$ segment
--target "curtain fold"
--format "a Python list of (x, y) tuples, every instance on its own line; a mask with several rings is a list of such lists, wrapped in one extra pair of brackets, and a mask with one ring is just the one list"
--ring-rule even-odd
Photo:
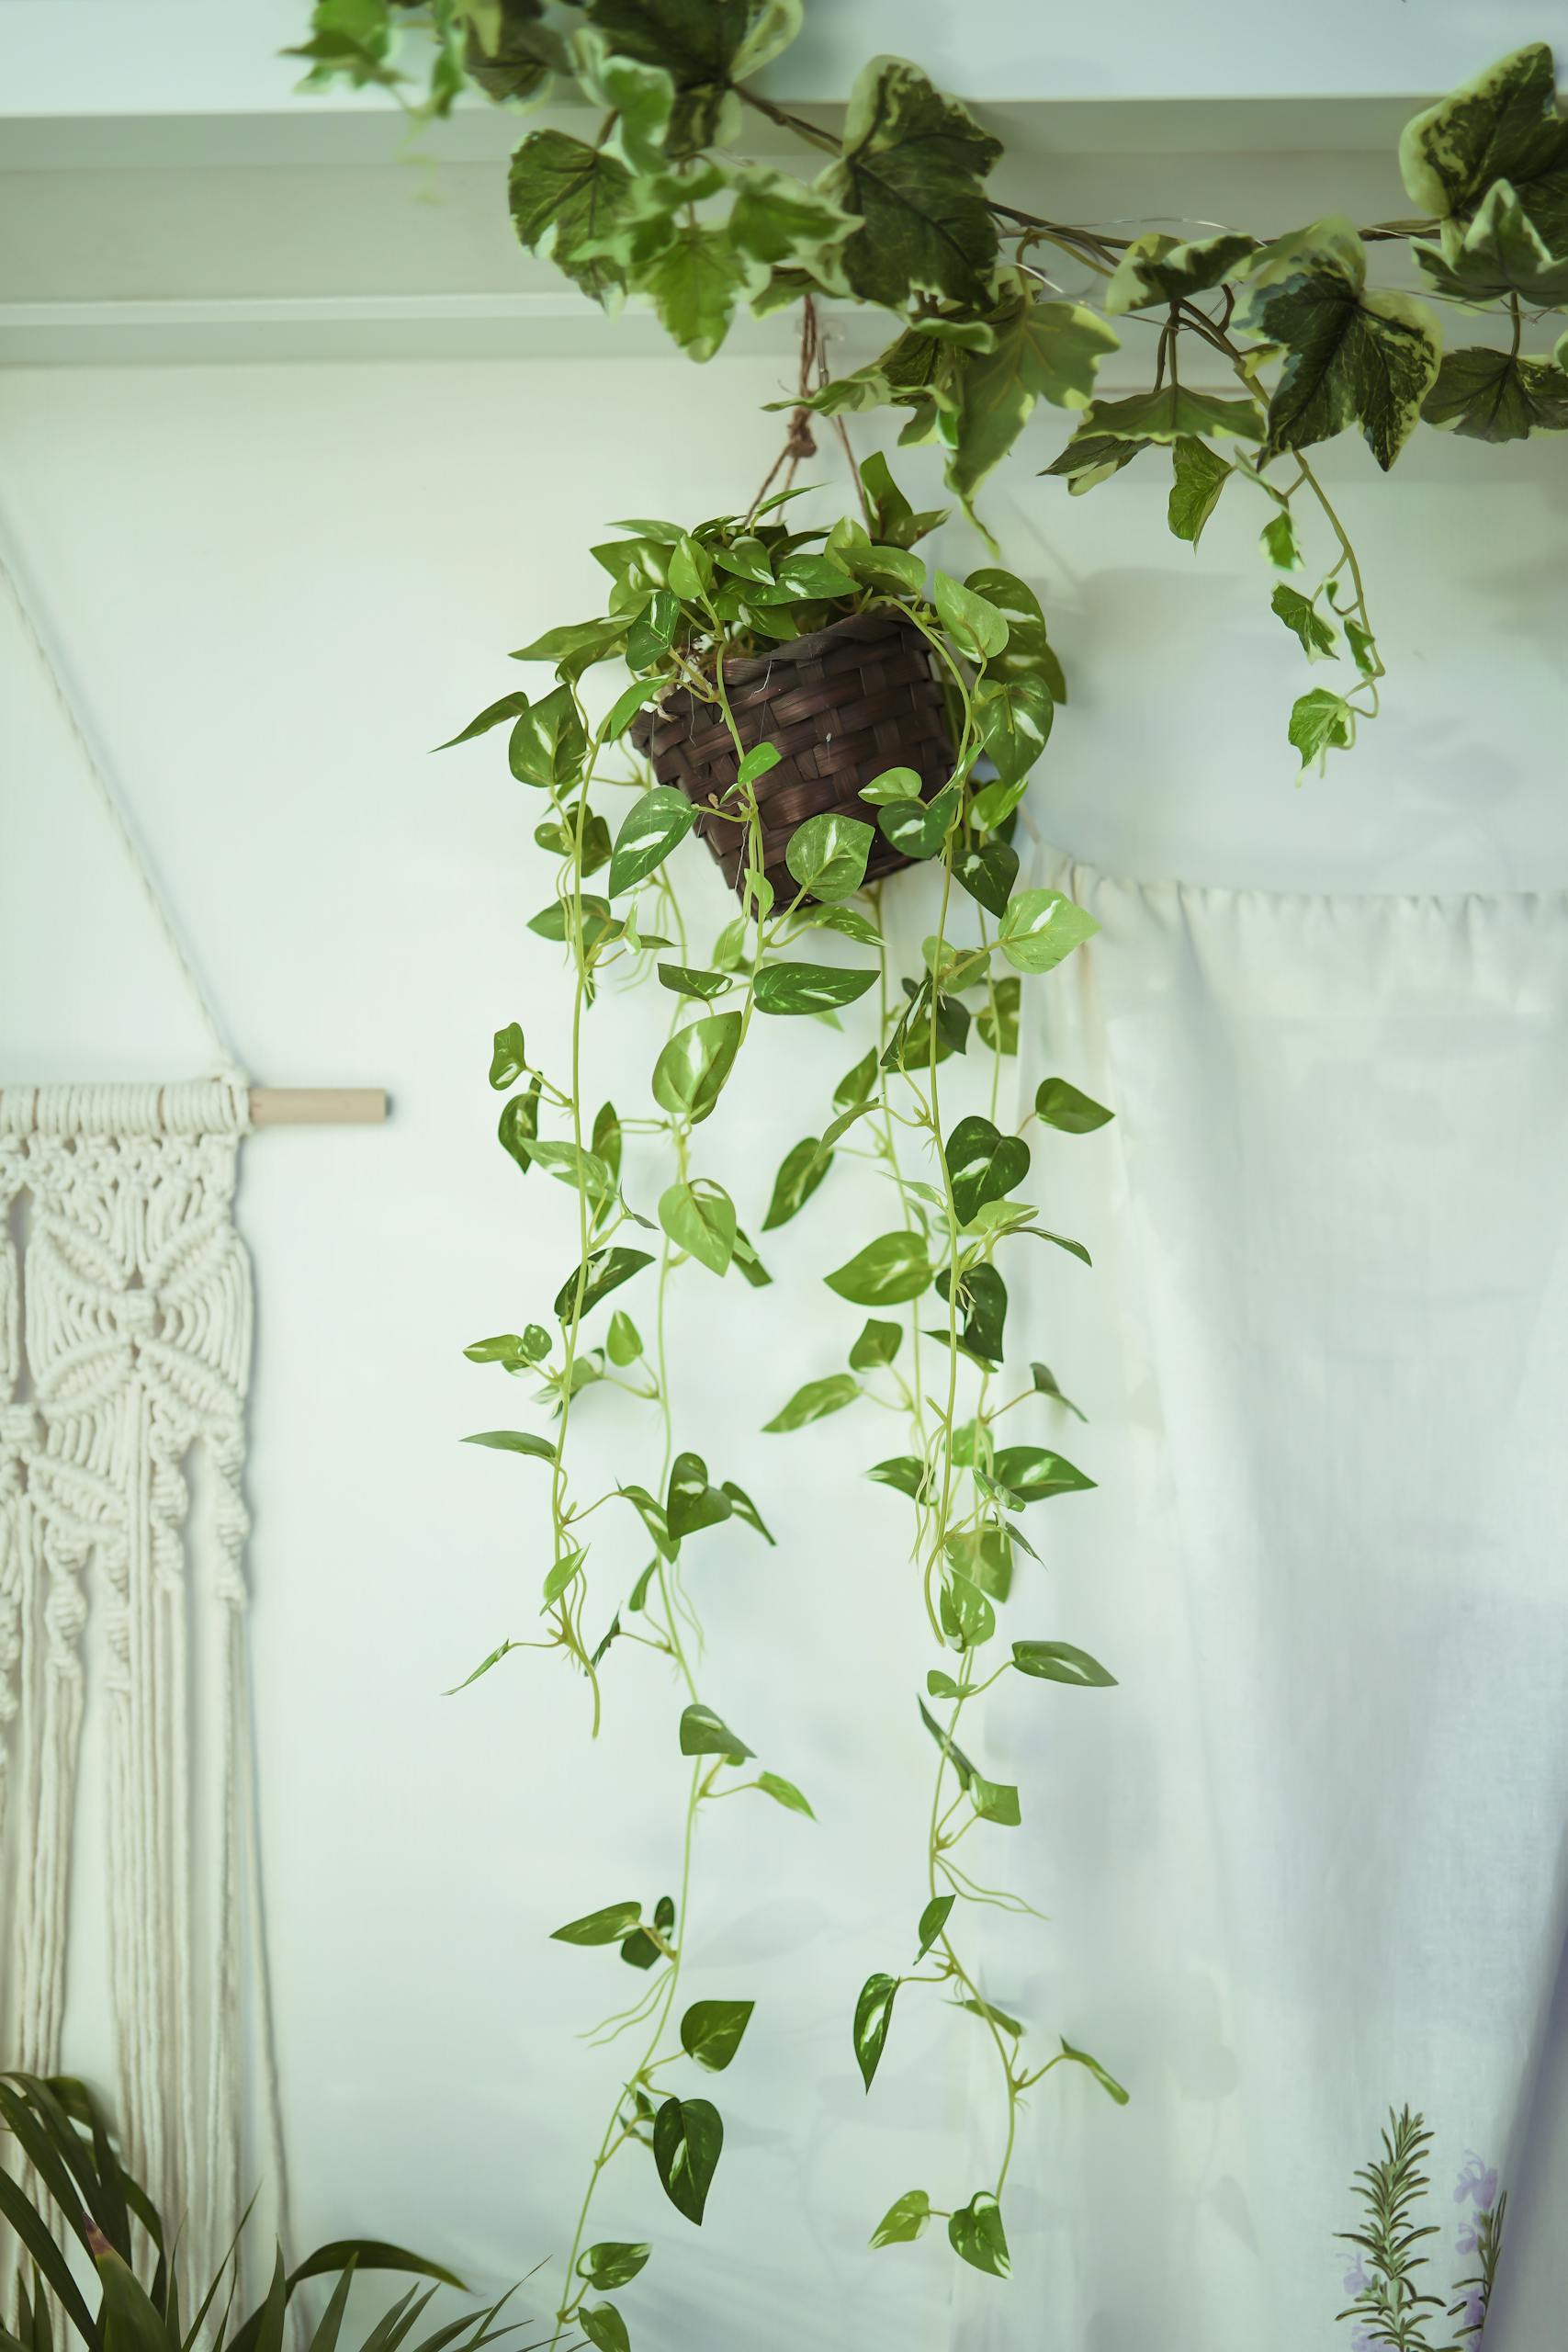
[(963, 2351), (1197, 2352), (1377, 2345), (1375, 2257), (1340, 2234), (1366, 2227), (1352, 2180), (1406, 2109), (1424, 2190), (1413, 2198), (1427, 2345), (1474, 2344), (1489, 2301), (1488, 2352), (1535, 2352), (1567, 2290), (1539, 2180), (1557, 2128), (1539, 2099), (1564, 1933), (1568, 1805), (1568, 901), (1562, 898), (1329, 899), (1128, 883), (1050, 857), (1041, 876), (1093, 912), (1102, 930), (1040, 993), (1039, 1026), (1022, 1039), (1022, 1100), (1057, 1071), (1111, 1106), (1115, 1123), (1083, 1139), (1038, 1132), (1048, 1221), (1090, 1245), (1096, 1270), (1032, 1266), (1021, 1322), (1090, 1426), (1046, 1405), (1051, 1435), (1100, 1486), (1053, 1504), (1013, 1632), (1077, 1641), (1120, 1678), (1115, 1691), (1009, 1690), (990, 1726), (994, 1770), (1023, 1789), (1029, 1889), (1046, 1923), (996, 1922), (987, 1960), (993, 1997), (1094, 2052), (1133, 2093), (1122, 2110), (1070, 2067), (1035, 2093), (1006, 2208), (1017, 2273), (1011, 2287), (966, 2278), (953, 2328)]

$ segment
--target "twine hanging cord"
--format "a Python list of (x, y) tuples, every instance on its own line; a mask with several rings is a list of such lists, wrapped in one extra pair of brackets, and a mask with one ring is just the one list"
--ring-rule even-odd
[[(750, 525), (782, 472), (785, 494), (792, 487), (800, 460), (816, 455), (818, 447), (813, 428), (813, 412), (807, 403), (812, 394), (825, 390), (830, 381), (826, 345), (815, 300), (807, 294), (803, 302), (796, 408), (791, 413), (784, 445), (746, 513)], [(866, 528), (874, 537), (872, 514), (843, 419), (837, 415), (829, 419), (844, 453)]]
[(146, 906), (203, 1025), (215, 1057), (215, 1074), (237, 1086), (244, 1085), (244, 1076), (128, 821), (100, 756), (36, 618), (7, 548), (0, 541), (0, 572), (21, 630), (78, 753), (83, 771), (138, 883)]

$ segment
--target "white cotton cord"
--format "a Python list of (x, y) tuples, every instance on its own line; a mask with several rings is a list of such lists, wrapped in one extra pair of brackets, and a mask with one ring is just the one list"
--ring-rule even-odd
[(216, 1073), (237, 1077), (240, 1067), (135, 835), (108, 775), (107, 758), (96, 745), (76, 697), (69, 691), (63, 660), (51, 649), (36, 600), (25, 588), (26, 573), (3, 519), (0, 515), (0, 572), (23, 634), (79, 756), (83, 771), (140, 887), (146, 906), (206, 1030), (215, 1058)]

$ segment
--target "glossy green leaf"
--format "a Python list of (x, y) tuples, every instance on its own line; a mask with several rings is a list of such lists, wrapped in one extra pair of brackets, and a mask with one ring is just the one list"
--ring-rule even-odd
[(557, 1457), (557, 1448), (546, 1440), (529, 1432), (508, 1430), (493, 1430), (475, 1433), (465, 1438), (461, 1442), (540, 1459), (554, 1463)]
[(551, 1343), (548, 1334), (539, 1326), (530, 1324), (523, 1334), (512, 1333), (494, 1335), (468, 1344), (463, 1349), (464, 1358), (476, 1363), (499, 1363), (509, 1372), (516, 1373), (543, 1360), (548, 1354)]
[(1000, 1449), (994, 1457), (993, 1471), (997, 1483), (1024, 1505), (1061, 1494), (1091, 1489), (1096, 1483), (1054, 1451), (1033, 1446), (1021, 1445)]
[(994, 2026), (1015, 2040), (1020, 2039), (1024, 2030), (1021, 2021), (993, 2004), (980, 1997), (969, 1997), (957, 2002), (955, 2006)]
[(1021, 1811), (1018, 1789), (1014, 1785), (995, 1783), (977, 1774), (969, 1792), (976, 1817), (1002, 1826), (1017, 1826), (1021, 1825)]
[(904, 856), (920, 862), (938, 856), (961, 811), (961, 786), (955, 783), (943, 787), (927, 802), (901, 798), (885, 802), (878, 808), (878, 827), (891, 845)]
[(574, 1547), (565, 1552), (553, 1562), (543, 1581), (542, 1595), (544, 1604), (547, 1608), (558, 1600), (580, 1574), (587, 1547)]
[(997, 233), (985, 202), (982, 183), (1002, 152), (998, 142), (983, 131), (961, 105), (939, 92), (917, 67), (898, 58), (872, 59), (852, 87), (843, 125), (840, 157), (816, 182), (818, 190), (860, 222), (840, 251), (845, 276), (857, 297), (900, 312), (914, 293), (931, 293), (961, 302), (981, 301), (997, 249)]
[(898, 1352), (903, 1335), (903, 1327), (897, 1322), (873, 1317), (868, 1319), (851, 1349), (848, 1362), (853, 1371), (864, 1371), (892, 1363)]
[(1006, 842), (993, 842), (960, 850), (953, 861), (953, 878), (981, 905), (998, 917), (1004, 913), (1019, 866), (1018, 854)]
[(895, 805), (905, 801), (919, 799), (923, 787), (922, 778), (916, 769), (899, 765), (884, 771), (861, 788), (860, 798), (875, 806)]
[(874, 1047), (853, 1066), (836, 1087), (833, 1097), (834, 1110), (841, 1114), (856, 1110), (869, 1102), (876, 1090), (878, 1062)]
[(726, 992), (734, 983), (731, 975), (660, 962), (657, 967), (658, 978), (661, 986), (674, 993), (710, 1001)]
[(676, 1540), (671, 1534), (664, 1507), (641, 1486), (636, 1484), (618, 1487), (615, 1491), (631, 1503), (637, 1512), (661, 1556), (672, 1560), (676, 1548)]
[(710, 2071), (721, 2071), (728, 2065), (739, 2046), (755, 2006), (751, 2001), (709, 2000), (697, 2001), (685, 2011), (680, 2025), (681, 2044), (687, 2054)]
[(988, 1118), (972, 1114), (961, 1119), (946, 1139), (944, 1153), (958, 1223), (967, 1225), (985, 1203), (1002, 1198), (1026, 1179), (1032, 1160), (1028, 1146), (1021, 1137), (1002, 1135)]
[(825, 1278), (828, 1286), (849, 1303), (873, 1307), (901, 1304), (919, 1296), (928, 1286), (932, 1276), (924, 1237), (916, 1231), (907, 1230), (885, 1233)]
[(495, 1031), (488, 1081), (494, 1090), (506, 1091), (527, 1071), (525, 1040), (521, 1025), (513, 1022)]
[(569, 920), (569, 902), (555, 900), (530, 920), (527, 928), (540, 937), (558, 944), (576, 941), (580, 923), (583, 954), (591, 959), (600, 949), (623, 936), (626, 924), (614, 916), (607, 901), (592, 893), (581, 893), (574, 904)]
[(1058, 893), (1046, 889), (1033, 889), (1020, 894), (1011, 901), (999, 927), (998, 941), (1003, 955), (1020, 970), (1031, 973), (1047, 971), (1100, 928), (1095, 919)]
[(608, 877), (608, 888), (613, 896), (629, 889), (651, 874), (692, 829), (696, 818), (696, 808), (682, 791), (671, 786), (655, 786), (632, 805), (617, 833)]
[(789, 1221), (811, 1196), (825, 1177), (831, 1163), (832, 1152), (823, 1148), (816, 1136), (807, 1136), (791, 1149), (779, 1169), (761, 1230), (773, 1230)]
[(931, 2216), (931, 2205), (928, 2192), (913, 2189), (897, 2199), (880, 2221), (871, 2236), (870, 2244), (873, 2248), (880, 2248), (896, 2244), (915, 2242), (922, 2235)]
[(763, 1425), (765, 1433), (783, 1433), (796, 1430), (840, 1409), (856, 1400), (863, 1394), (860, 1383), (848, 1373), (830, 1374), (805, 1384), (772, 1420)]
[(1088, 1653), (1067, 1643), (1032, 1640), (1013, 1642), (1012, 1664), (1021, 1674), (1035, 1679), (1048, 1679), (1074, 1687), (1114, 1687), (1116, 1679)]
[(744, 1229), (737, 1227), (733, 1264), (747, 1283), (752, 1287), (770, 1286), (772, 1279)]
[(713, 1711), (701, 1703), (693, 1702), (684, 1709), (680, 1723), (680, 1750), (686, 1756), (716, 1755), (731, 1765), (740, 1765), (755, 1752), (735, 1735)]
[(1055, 1076), (1043, 1080), (1035, 1091), (1034, 1109), (1038, 1118), (1061, 1132), (1075, 1135), (1091, 1132), (1108, 1124), (1114, 1114), (1064, 1079)]
[(1052, 1397), (1082, 1421), (1087, 1420), (1087, 1417), (1081, 1410), (1061, 1389), (1049, 1367), (1043, 1363), (1035, 1362), (1030, 1365), (1034, 1391)]
[(670, 1472), (665, 1506), (666, 1521), (671, 1537), (677, 1544), (694, 1532), (725, 1521), (732, 1515), (733, 1503), (723, 1488), (711, 1484), (705, 1461), (694, 1453), (687, 1451), (676, 1453)]
[(986, 598), (938, 569), (933, 575), (933, 601), (944, 628), (960, 651), (977, 663), (1003, 651), (1009, 642), (1010, 626), (1006, 616)]
[(983, 1646), (996, 1634), (995, 1610), (988, 1597), (962, 1575), (950, 1574), (938, 1593), (938, 1611), (943, 1635), (950, 1644), (963, 1652)]
[(638, 1922), (641, 1913), (640, 1903), (631, 1902), (612, 1905), (570, 1921), (551, 1933), (551, 1939), (580, 1946), (600, 1946), (620, 1941)]
[(947, 1731), (939, 1724), (923, 1702), (919, 1702), (919, 1709), (921, 1719), (944, 1758), (951, 1764), (962, 1786), (967, 1791), (976, 1777), (974, 1764)]
[(527, 707), (528, 698), (525, 693), (515, 691), (501, 698), (485, 708), (458, 733), (434, 748), (438, 750), (451, 748), (482, 735), (500, 724), (515, 720)]
[(498, 1126), (498, 1136), (503, 1148), (526, 1175), (531, 1164), (528, 1147), (536, 1139), (542, 1082), (536, 1077), (525, 1092), (508, 1101), (501, 1111)]
[(522, 712), (513, 726), (508, 746), (509, 763), (513, 776), (538, 788), (558, 788), (571, 782), (581, 772), (588, 745), (573, 695), (568, 686), (558, 685)]
[[(668, 1957), (664, 1949), (671, 1938), (675, 1924), (675, 1906), (672, 1897), (664, 1894), (656, 1903), (652, 1923), (656, 1935), (646, 1927), (639, 1927), (622, 1942), (619, 1954), (623, 1962), (645, 1973)], [(607, 2279), (598, 2283), (607, 2286), (626, 2282)]]
[(874, 1481), (890, 1487), (914, 1499), (919, 1498), (925, 1480), (925, 1465), (916, 1456), (892, 1457), (873, 1466), (864, 1474)]
[[(983, 752), (992, 760), (1004, 785), (1020, 783), (1039, 758), (1052, 731), (1055, 702), (1043, 682), (1029, 678), (1013, 681), (1003, 680), (980, 695), (975, 707)], [(993, 906), (992, 911), (1001, 912), (1001, 906)]]
[(709, 1180), (698, 1179), (692, 1182), (678, 1182), (662, 1193), (658, 1204), (659, 1222), (674, 1245), (718, 1276), (727, 1272), (734, 1253), (737, 1220), (734, 1204), (723, 1188)]
[(894, 2000), (901, 1980), (894, 1976), (878, 1973), (872, 1975), (863, 1985), (857, 2001), (853, 2023), (853, 2043), (855, 2055), (866, 2089), (869, 2091), (884, 2050), (891, 2022)]
[[(593, 1251), (585, 1262), (586, 1269), (580, 1310), (583, 1317), (603, 1298), (653, 1261), (648, 1252), (619, 1247)], [(556, 1295), (553, 1311), (563, 1322), (569, 1318), (576, 1303), (579, 1270), (574, 1270)]]
[(1129, 2102), (1130, 2093), (1089, 2053), (1074, 2047), (1063, 2038), (1061, 2041), (1061, 2055), (1063, 2059), (1077, 2064), (1087, 2070), (1118, 2106), (1126, 2106)]
[(876, 983), (874, 969), (854, 969), (782, 961), (763, 967), (757, 975), (753, 989), (758, 1012), (777, 1015), (798, 1015), (828, 1012), (856, 1001)]
[(629, 2352), (629, 2336), (625, 2322), (615, 2306), (608, 2302), (596, 2305), (581, 2305), (576, 2315), (576, 2323), (596, 2352)]
[(951, 1893), (933, 1897), (922, 1909), (918, 1927), (917, 1965), (930, 1951), (942, 1933), (954, 1905), (955, 1898)]
[(772, 1547), (775, 1541), (750, 1497), (733, 1480), (724, 1480), (721, 1491), (730, 1503), (733, 1514), (761, 1535)]
[(660, 2107), (653, 2124), (654, 2155), (659, 2177), (671, 2201), (692, 2222), (700, 2225), (723, 2145), (723, 2125), (717, 2110), (706, 2099), (682, 2099), (671, 2097)]
[(810, 1805), (797, 1787), (784, 1777), (765, 1770), (759, 1775), (758, 1787), (784, 1807), (815, 1820), (815, 1815)]
[(642, 2271), (652, 2251), (649, 2244), (605, 2241), (592, 2244), (579, 2258), (576, 2271), (595, 2291), (605, 2292), (626, 2286)]
[(1021, 982), (1011, 976), (991, 982), (987, 1000), (976, 1011), (976, 1026), (982, 1040), (990, 1051), (1003, 1055), (1016, 1055), (1018, 1049)]
[(678, 1031), (667, 1043), (655, 1064), (651, 1083), (654, 1098), (663, 1109), (676, 1115), (687, 1115), (694, 1125), (710, 1115), (731, 1069), (741, 1039), (742, 1016), (735, 1011), (705, 1017)]
[(838, 811), (829, 811), (806, 820), (791, 835), (784, 853), (789, 871), (798, 884), (819, 900), (829, 902), (849, 897), (861, 886), (875, 835), (873, 827)]
[(1010, 2277), (1011, 2266), (999, 2206), (990, 2191), (977, 2191), (968, 2205), (949, 2216), (948, 2230), (950, 2244), (961, 2258), (976, 2268), (1002, 2278)]

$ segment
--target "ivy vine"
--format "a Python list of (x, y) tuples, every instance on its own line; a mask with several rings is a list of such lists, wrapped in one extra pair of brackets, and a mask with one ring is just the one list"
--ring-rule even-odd
[[(987, 192), (1001, 144), (912, 62), (878, 56), (862, 71), (837, 133), (771, 99), (756, 79), (800, 31), (802, 0), (316, 0), (307, 40), (308, 82), (383, 85), (421, 119), (446, 114), (469, 83), (508, 107), (536, 106), (564, 85), (603, 115), (592, 141), (552, 127), (527, 132), (511, 160), (508, 201), (518, 238), (606, 309), (640, 297), (694, 360), (717, 352), (740, 308), (762, 316), (813, 295), (874, 305), (892, 313), (897, 330), (879, 357), (816, 394), (811, 404), (834, 415), (891, 407), (906, 413), (900, 441), (941, 445), (949, 485), (966, 511), (1043, 401), (1075, 416), (1068, 444), (1043, 470), (1080, 495), (1155, 451), (1169, 465), (1168, 528), (1194, 546), (1232, 482), (1266, 502), (1259, 545), (1277, 578), (1270, 606), (1312, 662), (1349, 662), (1344, 680), (1298, 695), (1287, 729), (1303, 768), (1353, 744), (1360, 720), (1376, 716), (1384, 671), (1359, 557), (1306, 452), (1355, 428), (1387, 471), (1421, 424), (1494, 444), (1568, 429), (1568, 333), (1548, 351), (1528, 345), (1568, 303), (1568, 120), (1558, 108), (1551, 51), (1538, 43), (1509, 55), (1407, 125), (1398, 159), (1416, 217), (1359, 227), (1334, 213), (1275, 239), (1228, 229), (1185, 240), (1154, 229), (1128, 237), (1000, 203)], [(1155, 333), (1153, 383), (1145, 393), (1101, 400), (1096, 378), (1125, 320)], [(750, 120), (787, 134), (820, 162), (810, 179), (745, 156), (742, 137)], [(1224, 362), (1237, 388), (1224, 397), (1182, 381), (1183, 355), (1197, 349)], [(1096, 302), (1064, 299), (1052, 273), (1065, 263), (1097, 281)], [(400, 61), (418, 62), (411, 27), (434, 35), (423, 96)], [(1373, 283), (1373, 262), (1404, 262), (1406, 286)], [(1439, 309), (1472, 337), (1445, 354)]]

